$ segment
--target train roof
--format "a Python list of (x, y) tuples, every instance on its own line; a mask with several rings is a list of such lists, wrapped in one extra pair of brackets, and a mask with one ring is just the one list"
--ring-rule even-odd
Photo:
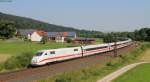
[(62, 48), (50, 49), (40, 50), (37, 52), (44, 52), (57, 50), (61, 50), (70, 49), (79, 48), (81, 47), (69, 47), (67, 48)]
[(106, 43), (104, 44), (93, 45), (83, 46), (83, 48), (87, 48), (98, 47), (108, 46), (108, 42), (106, 45)]
[[(105, 46), (114, 45), (114, 41), (113, 43), (109, 43), (101, 44), (93, 45), (81, 46), (84, 48), (88, 48), (97, 47), (101, 47)], [(69, 48), (64, 48), (50, 49), (40, 50), (37, 52), (46, 52), (51, 50), (52, 51), (57, 50), (61, 50), (68, 49), (81, 48), (79, 47), (67, 47)], [(129, 39), (125, 41), (120, 41), (116, 43), (119, 44), (120, 44), (132, 41), (133, 40)]]

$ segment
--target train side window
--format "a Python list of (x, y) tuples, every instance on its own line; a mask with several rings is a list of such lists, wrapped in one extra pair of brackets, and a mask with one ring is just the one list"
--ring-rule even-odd
[(50, 54), (55, 54), (55, 51), (51, 51)]
[(103, 48), (107, 48), (107, 46), (102, 46), (104, 47), (100, 47), (90, 48), (86, 49), (86, 51), (94, 50)]
[(78, 51), (78, 49), (74, 49), (74, 51)]
[(47, 53), (44, 54), (47, 55)]

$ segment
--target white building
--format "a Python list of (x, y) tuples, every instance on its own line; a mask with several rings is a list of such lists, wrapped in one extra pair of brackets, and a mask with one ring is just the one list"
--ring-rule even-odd
[(64, 37), (60, 36), (59, 36), (58, 37), (57, 36), (55, 40), (57, 41), (55, 42), (64, 42)]
[(28, 40), (29, 39), (33, 42), (40, 42), (42, 39), (45, 34), (46, 36), (46, 32), (42, 31), (36, 31), (34, 32), (28, 36)]
[(47, 32), (47, 33), (49, 40), (57, 42), (65, 42), (65, 38), (69, 38), (71, 39), (74, 38), (72, 39), (76, 38), (76, 33), (74, 32)]
[(38, 32), (33, 32), (30, 37), (30, 40), (34, 42), (40, 42), (41, 41), (43, 36), (39, 35)]

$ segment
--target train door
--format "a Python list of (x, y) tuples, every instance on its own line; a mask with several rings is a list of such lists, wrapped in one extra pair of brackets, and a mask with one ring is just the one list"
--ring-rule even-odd
[(111, 49), (111, 46), (109, 42), (108, 44), (108, 51), (112, 50)]
[(110, 43), (108, 43), (109, 51), (113, 50), (114, 48), (114, 44)]
[(84, 50), (82, 46), (81, 45), (81, 54), (83, 58)]

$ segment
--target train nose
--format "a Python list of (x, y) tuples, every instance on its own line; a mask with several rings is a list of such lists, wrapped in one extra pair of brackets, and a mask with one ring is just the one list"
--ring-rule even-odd
[(38, 61), (38, 57), (33, 57), (31, 61), (31, 64), (36, 64)]

